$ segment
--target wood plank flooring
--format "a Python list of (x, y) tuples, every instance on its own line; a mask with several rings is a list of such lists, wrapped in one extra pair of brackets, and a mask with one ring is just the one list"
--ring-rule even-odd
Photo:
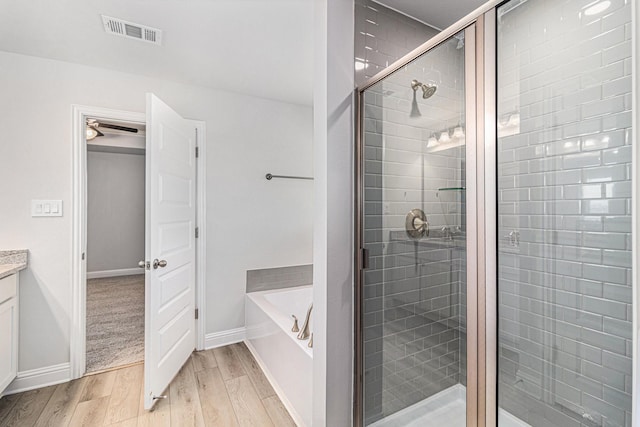
[(85, 377), (62, 384), (3, 397), (0, 401), (0, 426), (37, 426), (64, 427), (68, 426), (169, 427), (242, 427), (246, 426), (295, 427), (295, 424), (244, 343), (240, 343), (201, 352), (195, 352), (174, 379), (165, 394), (167, 398), (158, 402), (153, 411), (144, 411), (143, 406), (143, 365), (141, 364)]

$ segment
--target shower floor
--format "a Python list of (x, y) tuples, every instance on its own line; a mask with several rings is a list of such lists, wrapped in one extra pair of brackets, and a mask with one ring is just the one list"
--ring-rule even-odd
[[(466, 410), (465, 399), (466, 389), (462, 384), (457, 384), (411, 406), (369, 425), (371, 427), (466, 427)], [(530, 425), (499, 408), (499, 427), (530, 427)]]

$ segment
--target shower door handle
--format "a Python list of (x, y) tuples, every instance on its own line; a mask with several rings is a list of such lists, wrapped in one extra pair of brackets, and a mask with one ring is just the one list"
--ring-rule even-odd
[(157, 267), (163, 268), (167, 266), (167, 262), (166, 260), (162, 260), (154, 259), (153, 264), (153, 268), (155, 269), (159, 268)]
[(369, 249), (363, 248), (362, 247), (361, 254), (361, 267), (363, 270), (369, 268)]

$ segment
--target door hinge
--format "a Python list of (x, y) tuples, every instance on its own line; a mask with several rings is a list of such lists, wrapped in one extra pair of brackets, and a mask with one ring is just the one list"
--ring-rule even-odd
[(199, 238), (199, 227), (196, 227), (195, 230), (195, 238)]
[(199, 156), (199, 148), (197, 145), (195, 148), (195, 157), (198, 158)]
[(199, 310), (197, 307), (195, 310), (195, 319), (199, 319)]
[(361, 250), (361, 267), (362, 269), (366, 269), (369, 268), (369, 249), (363, 248)]

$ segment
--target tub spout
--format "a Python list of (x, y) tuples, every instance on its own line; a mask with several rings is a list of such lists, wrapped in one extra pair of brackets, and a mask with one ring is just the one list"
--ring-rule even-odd
[(310, 319), (313, 307), (313, 304), (311, 304), (307, 312), (306, 317), (301, 330), (297, 336), (297, 339), (301, 340), (305, 340), (309, 338), (310, 336)]

